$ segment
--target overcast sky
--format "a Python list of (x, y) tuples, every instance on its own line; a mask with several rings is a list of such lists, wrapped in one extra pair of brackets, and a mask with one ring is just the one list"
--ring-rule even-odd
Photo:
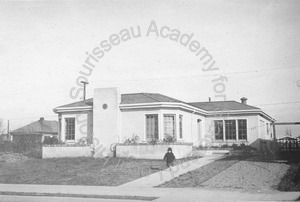
[[(220, 100), (214, 87), (217, 82), (211, 81), (223, 75), (228, 78), (222, 83), (227, 100), (240, 101), (240, 97), (247, 97), (249, 105), (260, 107), (278, 121), (300, 121), (300, 50), (299, 46), (300, 20), (300, 1), (283, 0), (279, 1), (220, 0), (182, 1), (150, 1), (137, 0), (133, 1), (44, 1), (40, 2), (30, 1), (0, 1), (0, 88), (1, 92), (0, 107), (0, 118), (10, 121), (12, 130), (43, 117), (53, 120), (58, 119), (51, 109), (61, 105), (78, 101), (79, 96), (74, 99), (70, 96), (70, 88), (79, 89), (76, 80), (80, 75), (80, 71), (88, 72), (82, 67), (87, 57), (86, 52), (91, 53), (102, 42), (109, 39), (114, 34), (120, 35), (120, 31), (140, 28), (141, 36), (127, 40), (115, 45), (96, 63), (91, 74), (86, 77), (90, 83), (87, 87), (87, 97), (93, 97), (93, 88), (108, 87), (119, 87), (121, 93), (156, 92), (188, 102), (197, 101), (208, 101), (209, 96), (213, 101)], [(194, 34), (192, 40), (198, 41), (212, 56), (218, 69), (214, 71), (202, 71), (206, 67), (197, 55), (178, 41), (158, 36), (153, 32), (148, 33), (151, 22), (155, 22), (158, 30), (165, 26), (164, 34), (170, 34), (175, 28), (181, 36)]]

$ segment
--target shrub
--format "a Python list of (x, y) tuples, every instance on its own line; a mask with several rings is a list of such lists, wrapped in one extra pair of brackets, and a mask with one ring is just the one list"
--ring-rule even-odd
[(234, 149), (238, 148), (238, 145), (234, 143), (234, 145), (233, 143), (231, 147)]
[(226, 144), (224, 144), (220, 147), (223, 148), (228, 148), (230, 147)]
[(156, 138), (152, 138), (147, 141), (149, 143), (147, 144), (155, 145), (160, 141)]
[(139, 139), (140, 139), (138, 135), (133, 134), (132, 137), (128, 138), (125, 139), (124, 144), (129, 145), (134, 145), (138, 144)]
[(85, 137), (81, 137), (76, 143), (75, 145), (78, 146), (86, 146), (87, 144), (87, 138)]
[(44, 138), (43, 144), (49, 144), (47, 145), (58, 144), (59, 142), (59, 141), (56, 137), (52, 136), (54, 137), (45, 137), (45, 140)]
[(176, 142), (176, 137), (174, 137), (170, 135), (165, 135), (164, 139), (162, 140), (166, 143), (171, 143)]

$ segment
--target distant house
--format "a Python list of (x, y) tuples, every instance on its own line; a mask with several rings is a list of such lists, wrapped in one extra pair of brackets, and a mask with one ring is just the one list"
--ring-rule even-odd
[(0, 143), (3, 142), (9, 141), (10, 139), (9, 140), (9, 135), (8, 134), (4, 134), (4, 133), (0, 135)]
[(97, 142), (107, 148), (114, 143), (121, 143), (134, 134), (139, 136), (140, 141), (144, 142), (154, 139), (162, 140), (168, 136), (175, 138), (177, 142), (191, 143), (195, 146), (203, 144), (221, 145), (226, 144), (240, 143), (250, 144), (259, 139), (274, 139), (271, 124), (276, 120), (264, 112), (259, 108), (251, 106), (246, 103), (247, 99), (242, 97), (242, 102), (230, 101), (200, 102), (189, 103), (160, 94), (156, 93), (146, 93), (120, 94), (118, 88), (102, 88), (94, 90), (94, 98), (56, 107), (53, 111), (58, 114), (59, 120), (59, 139), (71, 144), (83, 137), (87, 137), (88, 143)]
[(58, 121), (52, 121), (54, 120), (49, 121), (45, 120), (42, 116), (39, 120), (17, 129), (11, 132), (12, 140), (13, 142), (26, 141), (31, 141), (38, 143), (43, 142), (45, 138), (54, 136), (58, 137)]

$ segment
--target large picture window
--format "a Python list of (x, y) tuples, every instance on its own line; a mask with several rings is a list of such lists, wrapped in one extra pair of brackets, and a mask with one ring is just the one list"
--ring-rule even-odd
[(247, 123), (246, 119), (242, 119), (244, 120), (238, 120), (238, 139), (241, 140), (247, 140)]
[(175, 115), (164, 115), (164, 134), (165, 138), (167, 136), (175, 137)]
[(236, 140), (236, 121), (234, 120), (225, 120), (225, 134), (226, 140)]
[(215, 137), (216, 140), (223, 140), (223, 121), (221, 120), (217, 120), (215, 121), (214, 121)]
[(75, 118), (65, 118), (65, 139), (68, 140), (75, 140)]
[(158, 116), (157, 114), (153, 114), (151, 115), (146, 115), (146, 138), (149, 139), (158, 139)]

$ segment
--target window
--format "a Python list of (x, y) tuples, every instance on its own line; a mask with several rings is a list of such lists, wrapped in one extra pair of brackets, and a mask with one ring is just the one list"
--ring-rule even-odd
[(158, 115), (156, 114), (152, 115), (146, 115), (146, 138), (149, 139), (158, 139)]
[(225, 134), (226, 140), (236, 140), (236, 121), (234, 120), (225, 120)]
[(267, 133), (268, 135), (269, 133), (269, 123), (266, 123)]
[(175, 137), (175, 115), (164, 115), (164, 134), (165, 138), (167, 136)]
[(247, 120), (245, 119), (241, 120), (238, 120), (238, 139), (241, 140), (247, 140)]
[(181, 115), (179, 115), (179, 138), (183, 138), (183, 124), (182, 126), (183, 122), (183, 116)]
[(221, 120), (216, 120), (215, 122), (214, 120), (215, 135), (215, 139), (218, 140), (223, 140), (223, 121)]
[(65, 118), (65, 124), (66, 122), (65, 129), (66, 129), (65, 132), (65, 139), (68, 140), (75, 140), (75, 118)]

